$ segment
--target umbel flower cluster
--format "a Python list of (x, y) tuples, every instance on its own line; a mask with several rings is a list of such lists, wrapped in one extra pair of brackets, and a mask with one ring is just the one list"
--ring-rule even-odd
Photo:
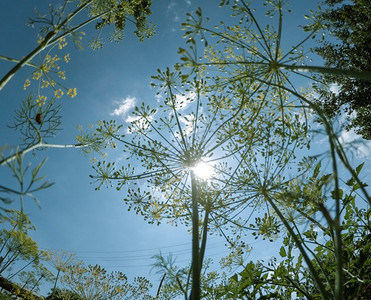
[[(28, 76), (24, 84), (25, 91), (31, 84), (31, 79), (38, 82), (37, 91), (37, 96), (36, 101), (39, 107), (44, 106), (47, 100), (47, 96), (45, 94), (45, 90), (51, 87), (53, 90), (53, 94), (56, 99), (61, 98), (66, 92), (69, 97), (74, 98), (77, 94), (77, 88), (68, 88), (64, 85), (62, 81), (66, 80), (65, 71), (60, 69), (59, 61), (63, 61), (67, 64), (70, 60), (70, 54), (68, 53), (63, 56), (63, 59), (56, 54), (52, 56), (50, 53), (56, 46), (60, 50), (64, 49), (67, 45), (66, 38), (60, 38), (58, 42), (55, 46), (51, 48), (46, 55), (40, 64), (40, 65), (33, 64), (32, 66), (36, 68), (29, 77)], [(38, 42), (39, 44), (42, 43), (43, 39), (40, 35)]]

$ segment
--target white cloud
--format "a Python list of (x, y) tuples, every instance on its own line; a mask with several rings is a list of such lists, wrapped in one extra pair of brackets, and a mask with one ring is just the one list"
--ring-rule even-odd
[(329, 86), (331, 92), (332, 92), (336, 95), (338, 95), (340, 91), (340, 88), (341, 86), (335, 83), (336, 84), (330, 84), (330, 88)]
[(177, 0), (171, 0), (167, 7), (167, 12), (173, 15), (173, 20), (174, 22), (178, 22), (182, 20), (184, 17), (186, 10), (185, 6), (186, 7), (189, 8), (192, 4), (191, 0), (184, 0), (183, 4), (181, 1)]
[(176, 110), (185, 110), (188, 106), (193, 100), (195, 96), (195, 93), (189, 93), (185, 95), (181, 94), (176, 94), (175, 102), (175, 106)]
[(321, 232), (321, 229), (317, 226), (313, 226), (312, 230), (315, 232)]
[(156, 94), (155, 97), (156, 101), (159, 103), (163, 101), (163, 98), (161, 94)]
[(268, 271), (267, 276), (268, 281), (270, 279), (271, 279), (274, 274), (274, 272), (272, 271)]
[(192, 114), (191, 114), (184, 117), (180, 117), (180, 122), (182, 122), (185, 126), (183, 132), (186, 136), (192, 134), (194, 128), (193, 128), (195, 116)]
[[(194, 115), (192, 114), (190, 114), (183, 117), (179, 117), (179, 121), (183, 124), (182, 129), (182, 133), (184, 136), (188, 136), (193, 133), (194, 127)], [(174, 134), (174, 135), (177, 139), (181, 139), (181, 135), (179, 131), (175, 131)]]
[(358, 134), (355, 133), (354, 130), (347, 131), (343, 130), (340, 135), (339, 139), (342, 144), (345, 145), (351, 145), (354, 150), (355, 148), (355, 155), (359, 158), (361, 158), (366, 159), (371, 157), (371, 141), (363, 141)]
[(123, 99), (119, 102), (117, 102), (118, 106), (119, 107), (115, 108), (111, 114), (111, 115), (118, 116), (123, 116), (127, 114), (129, 110), (135, 107), (136, 103), (136, 99), (137, 98), (128, 96), (128, 97)]
[(167, 9), (169, 14), (169, 11), (172, 15), (173, 13), (173, 19), (176, 23), (177, 22), (180, 20), (178, 10), (178, 6), (177, 2), (173, 1), (171, 1), (168, 6)]
[(174, 9), (177, 5), (178, 4), (174, 1), (171, 1), (168, 6), (167, 9), (170, 10)]
[(140, 119), (142, 118), (139, 116), (128, 116), (125, 121), (125, 122), (130, 123), (131, 123)]

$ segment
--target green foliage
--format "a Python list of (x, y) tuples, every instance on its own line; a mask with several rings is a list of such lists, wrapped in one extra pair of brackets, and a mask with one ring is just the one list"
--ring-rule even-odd
[[(104, 184), (111, 185), (115, 183), (118, 190), (123, 188), (127, 189), (127, 196), (124, 200), (137, 214), (141, 214), (151, 223), (159, 223), (164, 219), (176, 224), (181, 222), (192, 227), (195, 255), (199, 254), (201, 258), (192, 258), (202, 265), (206, 244), (207, 232), (215, 231), (222, 235), (225, 226), (230, 226), (236, 232), (241, 231), (245, 222), (246, 208), (258, 205), (261, 200), (259, 188), (254, 181), (241, 191), (241, 182), (234, 177), (246, 178), (246, 168), (250, 168), (258, 181), (262, 176), (267, 182), (272, 180), (276, 174), (269, 174), (284, 168), (288, 162), (292, 150), (298, 143), (297, 136), (294, 142), (286, 131), (286, 121), (282, 121), (282, 114), (279, 110), (275, 112), (272, 108), (279, 104), (272, 91), (267, 88), (268, 95), (262, 96), (260, 106), (253, 102), (254, 97), (260, 98), (260, 92), (248, 88), (239, 83), (231, 87), (227, 98), (211, 86), (201, 72), (194, 74), (194, 78), (184, 76), (180, 71), (158, 71), (158, 75), (153, 77), (163, 98), (162, 104), (159, 110), (143, 105), (135, 108), (134, 117), (125, 134), (120, 132), (123, 128), (113, 122), (100, 122), (95, 134), (102, 137), (110, 137), (112, 145), (120, 144), (129, 159), (134, 161), (117, 168), (114, 162), (99, 161), (94, 167), (96, 174), (91, 176), (99, 182), (98, 189)], [(215, 172), (208, 181), (196, 177), (194, 169), (200, 162), (209, 163)], [(198, 227), (202, 228), (203, 238), (199, 249)], [(199, 214), (203, 215), (203, 220), (199, 222)], [(259, 128), (259, 135), (252, 129)], [(199, 267), (193, 264), (193, 271)], [(229, 218), (231, 214), (238, 216)], [(193, 279), (192, 284), (198, 280)]]
[(187, 297), (189, 290), (189, 281), (187, 284), (187, 279), (189, 272), (189, 268), (180, 268), (175, 265), (175, 260), (170, 253), (169, 257), (164, 257), (161, 252), (158, 255), (152, 256), (155, 261), (153, 265), (153, 269), (157, 269), (156, 273), (164, 277), (164, 281), (161, 287), (160, 293), (157, 295), (163, 299), (173, 299), (179, 296)]
[[(164, 219), (176, 224), (180, 222), (191, 226), (193, 235), (192, 284), (191, 298), (196, 297), (194, 292), (199, 284), (194, 270), (201, 269), (195, 262), (203, 263), (207, 234), (215, 232), (225, 237), (231, 248), (245, 249), (243, 238), (251, 231), (273, 240), (279, 231), (280, 225), (276, 216), (270, 212), (256, 218), (257, 224), (248, 226), (251, 217), (257, 207), (267, 206), (265, 193), (279, 192), (286, 181), (284, 173), (296, 159), (294, 149), (308, 146), (305, 108), (311, 107), (311, 103), (304, 98), (307, 107), (303, 106), (301, 95), (285, 86), (290, 86), (286, 72), (281, 69), (286, 59), (296, 65), (302, 57), (292, 50), (283, 56), (279, 50), (280, 38), (270, 26), (262, 31), (258, 25), (258, 34), (248, 26), (240, 25), (229, 27), (223, 33), (203, 27), (202, 13), (199, 9), (194, 16), (189, 15), (185, 33), (190, 45), (189, 50), (180, 49), (181, 64), (176, 65), (175, 70), (159, 70), (152, 85), (158, 88), (158, 95), (162, 101), (159, 109), (143, 105), (135, 108), (133, 120), (126, 130), (113, 122), (99, 122), (95, 135), (109, 139), (114, 147), (120, 147), (127, 155), (128, 163), (117, 167), (115, 162), (100, 161), (94, 167), (97, 174), (90, 176), (98, 181), (98, 189), (104, 184), (128, 191), (124, 200), (128, 205), (129, 210), (133, 210), (151, 223), (159, 223)], [(194, 176), (193, 169), (200, 161), (212, 164), (214, 173), (207, 181)], [(235, 13), (244, 14), (243, 22), (255, 22), (249, 6), (233, 7)], [(195, 38), (199, 34), (206, 48), (203, 58), (206, 62), (199, 62)], [(219, 38), (216, 47), (206, 43), (206, 35)], [(186, 297), (189, 290), (178, 284), (175, 275), (173, 289), (179, 288)], [(235, 252), (232, 261), (240, 255)], [(279, 5), (275, 10), (280, 11)], [(201, 237), (198, 233), (200, 227)]]
[[(155, 262), (152, 268), (158, 270), (155, 272), (163, 277), (163, 282), (158, 295), (157, 294), (158, 299), (170, 300), (181, 297), (187, 299), (191, 285), (191, 267), (180, 267), (176, 265), (176, 261), (171, 254), (165, 258), (160, 251), (160, 253), (154, 256)], [(202, 293), (200, 297), (203, 299), (210, 300), (217, 299), (217, 293), (218, 295), (217, 286), (218, 288), (217, 282), (222, 278), (216, 271), (209, 271), (211, 260), (206, 260), (201, 275), (201, 289)]]
[[(324, 1), (328, 8), (319, 12), (317, 18), (322, 22), (326, 32), (336, 39), (334, 41), (324, 40), (319, 47), (315, 48), (315, 52), (325, 59), (326, 66), (333, 66), (338, 68), (371, 71), (371, 53), (370, 49), (371, 37), (371, 12), (369, 1), (365, 0), (349, 1), (329, 1)], [(347, 127), (348, 130), (353, 129), (365, 139), (371, 139), (370, 114), (371, 116), (371, 89), (368, 81), (351, 78), (346, 76), (338, 77), (329, 76), (325, 79), (332, 84), (336, 84), (338, 91), (334, 92), (323, 90), (319, 90), (321, 97), (318, 102), (330, 116), (335, 116), (343, 110), (347, 113), (350, 123)]]
[(19, 109), (15, 112), (14, 125), (12, 127), (20, 133), (22, 137), (22, 146), (31, 146), (42, 141), (46, 142), (57, 134), (61, 129), (61, 121), (62, 117), (59, 113), (61, 107), (56, 102), (56, 96), (42, 106), (39, 106), (34, 96), (30, 94), (22, 101)]
[[(189, 49), (179, 49), (181, 63), (177, 64), (174, 70), (158, 70), (153, 86), (157, 87), (159, 96), (162, 101), (159, 110), (144, 104), (135, 108), (133, 120), (127, 129), (113, 122), (99, 122), (93, 137), (107, 138), (113, 147), (121, 146), (129, 162), (120, 167), (114, 162), (99, 161), (94, 167), (97, 174), (90, 176), (98, 182), (98, 189), (105, 184), (127, 192), (125, 199), (129, 209), (144, 216), (147, 221), (158, 224), (164, 219), (176, 224), (180, 222), (190, 226), (192, 231), (192, 285), (190, 299), (197, 299), (207, 234), (215, 232), (225, 237), (231, 248), (245, 248), (243, 237), (252, 231), (272, 240), (284, 226), (299, 249), (314, 281), (319, 288), (321, 296), (325, 298), (327, 294), (319, 273), (296, 232), (296, 221), (301, 222), (315, 211), (323, 213), (333, 233), (338, 265), (336, 276), (337, 295), (342, 294), (341, 230), (338, 225), (340, 194), (338, 186), (337, 155), (347, 168), (353, 172), (348, 161), (327, 117), (310, 99), (297, 91), (289, 76), (305, 69), (297, 66), (305, 62), (305, 55), (301, 48), (304, 42), (313, 36), (318, 29), (316, 23), (307, 37), (285, 53), (280, 47), (283, 43), (282, 26), (283, 7), (281, 1), (267, 2), (267, 16), (278, 20), (278, 30), (269, 25), (263, 27), (256, 19), (252, 8), (242, 1), (232, 6), (233, 15), (240, 18), (237, 25), (227, 26), (222, 22), (220, 27), (209, 29), (205, 24), (201, 10), (197, 10), (194, 15), (189, 14), (184, 26)], [(296, 177), (286, 179), (288, 169), (297, 162), (295, 149), (309, 146), (307, 112), (309, 108), (320, 115), (329, 138), (334, 171), (336, 213), (333, 219), (320, 196), (322, 187), (318, 182), (324, 185), (331, 177), (318, 178), (319, 166), (306, 186), (302, 185), (309, 164), (301, 164)], [(212, 164), (214, 173), (207, 181), (196, 177), (194, 169), (200, 161)], [(187, 297), (188, 289), (177, 282), (180, 275), (174, 275), (170, 289)], [(256, 224), (248, 225), (253, 214), (258, 214), (256, 208), (267, 207), (268, 211), (265, 215), (256, 217)], [(304, 67), (312, 71), (336, 73), (342, 71), (317, 67)], [(199, 57), (196, 39), (199, 35), (204, 53)], [(281, 255), (291, 258), (290, 252), (282, 248)], [(164, 267), (168, 274), (176, 272)], [(295, 200), (299, 205), (297, 214)], [(258, 287), (254, 295), (260, 292)], [(295, 201), (288, 201), (292, 197)]]
[[(231, 8), (237, 24), (229, 25), (223, 24), (211, 29), (201, 10), (189, 15), (184, 25), (189, 48), (179, 50), (181, 62), (173, 69), (159, 70), (153, 78), (161, 103), (159, 109), (144, 105), (136, 107), (131, 124), (127, 128), (112, 121), (101, 121), (94, 132), (83, 131), (77, 136), (78, 144), (65, 146), (82, 147), (85, 153), (96, 152), (104, 156), (103, 149), (121, 147), (129, 161), (121, 165), (103, 160), (94, 165), (95, 174), (90, 176), (98, 182), (98, 190), (103, 184), (127, 192), (124, 200), (130, 209), (141, 215), (149, 222), (159, 224), (164, 220), (174, 224), (182, 223), (190, 227), (193, 235), (191, 268), (178, 268), (172, 261), (157, 257), (157, 265), (164, 277), (164, 285), (160, 293), (166, 300), (181, 295), (195, 299), (271, 298), (288, 299), (294, 291), (301, 297), (312, 299), (347, 296), (350, 289), (360, 296), (367, 287), (368, 262), (362, 249), (350, 246), (358, 243), (368, 251), (367, 239), (369, 232), (353, 232), (355, 220), (365, 220), (366, 213), (352, 203), (352, 197), (339, 187), (338, 160), (354, 175), (349, 184), (354, 191), (359, 188), (369, 203), (368, 195), (358, 177), (361, 168), (352, 169), (325, 113), (305, 94), (297, 90), (291, 77), (309, 71), (339, 75), (343, 70), (306, 65), (305, 41), (313, 37), (323, 24), (308, 16), (311, 21), (305, 28), (309, 35), (284, 52), (283, 17), (285, 10), (282, 1), (265, 1), (267, 20), (266, 25), (257, 21), (253, 7), (242, 0), (234, 2)], [(48, 47), (54, 47), (70, 34), (79, 45), (82, 27), (94, 22), (99, 34), (91, 39), (90, 45), (94, 50), (103, 46), (101, 35), (107, 25), (113, 25), (112, 41), (121, 41), (127, 20), (132, 16), (137, 28), (136, 33), (141, 40), (153, 33), (146, 20), (150, 12), (150, 0), (69, 1), (57, 8), (51, 7), (49, 16), (39, 15), (31, 24), (47, 24), (41, 30), (40, 44), (1, 80), (1, 89), (24, 64), (41, 69), (46, 67), (31, 64), (33, 57)], [(149, 282), (143, 278), (137, 278), (132, 285), (121, 272), (110, 273), (98, 266), (87, 266), (58, 261), (55, 265), (57, 269), (52, 297), (70, 297), (78, 299), (126, 299), (152, 299), (148, 294)], [(22, 168), (23, 155), (37, 148), (64, 146), (44, 143), (59, 128), (60, 118), (54, 100), (34, 103), (30, 95), (18, 112), (15, 127), (24, 134), (25, 149), (2, 159), (1, 165), (8, 164), (22, 186), (20, 192), (1, 186), (0, 192), (19, 195), (23, 204), (23, 197), (48, 186), (43, 183), (35, 188), (34, 182), (43, 180), (38, 174), (44, 162), (32, 170), (30, 187), (25, 189), (24, 175), (30, 167)], [(250, 250), (244, 239), (252, 232), (252, 236), (274, 240), (283, 229), (288, 233), (280, 250), (280, 263), (274, 259), (266, 265), (262, 262), (247, 264), (242, 272), (227, 280), (212, 272), (206, 273), (207, 263), (204, 259), (208, 233), (216, 233), (225, 237), (232, 252), (222, 261), (226, 266), (243, 265), (243, 255)], [(321, 175), (319, 163), (311, 176), (305, 176), (313, 160), (302, 163), (293, 177), (289, 173), (292, 166), (298, 163), (296, 149), (309, 148), (308, 127), (308, 109), (317, 113), (328, 135), (333, 169), (333, 175)], [(210, 163), (214, 172), (208, 180), (197, 178), (195, 169), (199, 162)], [(21, 276), (29, 284), (38, 285), (37, 275), (28, 273)], [(88, 11), (88, 19), (80, 24), (72, 24), (83, 11)], [(60, 273), (65, 288), (56, 289)], [(323, 193), (332, 181), (333, 193)], [(303, 230), (304, 223), (310, 221), (310, 230)], [(69, 6), (77, 4), (72, 13), (68, 13)], [(346, 74), (368, 75), (351, 71)], [(277, 29), (272, 26), (272, 20), (277, 21)], [(224, 281), (219, 287), (216, 283), (217, 279)], [(228, 1), (221, 1), (221, 5), (229, 5)]]
[[(124, 36), (124, 32), (126, 21), (127, 19), (135, 24), (137, 29), (135, 33), (141, 41), (152, 36), (154, 33), (154, 27), (151, 23), (147, 22), (147, 18), (151, 13), (150, 7), (151, 5), (151, 0), (142, 0), (120, 1), (112, 0), (114, 1), (94, 1), (89, 9), (93, 16), (103, 15), (100, 21), (96, 23), (95, 27), (100, 30), (105, 26), (113, 24), (115, 29), (110, 39), (111, 40), (117, 42), (121, 40)], [(131, 15), (135, 20), (129, 20)]]
[(12, 300), (12, 297), (10, 295), (6, 294), (4, 294), (4, 293), (0, 291), (0, 299), (3, 300)]
[[(189, 50), (180, 49), (183, 63), (178, 65), (187, 67), (193, 72), (199, 71), (212, 74), (212, 78), (215, 83), (214, 89), (218, 89), (222, 93), (229, 93), (230, 84), (240, 80), (244, 85), (255, 88), (275, 87), (275, 95), (283, 116), (289, 111), (302, 108), (313, 110), (322, 121), (329, 139), (330, 153), (332, 162), (333, 176), (327, 176), (318, 179), (315, 174), (311, 186), (304, 188), (301, 174), (297, 175), (303, 193), (306, 197), (291, 196), (285, 193), (286, 200), (293, 199), (297, 201), (277, 202), (277, 196), (280, 197), (286, 186), (295, 185), (295, 178), (285, 181), (285, 175), (283, 167), (273, 181), (261, 180), (255, 184), (259, 194), (273, 210), (277, 217), (284, 226), (300, 251), (316, 286), (322, 298), (327, 299), (327, 292), (320, 275), (297, 233), (296, 219), (308, 218), (314, 210), (321, 214), (331, 230), (335, 252), (335, 259), (337, 264), (334, 282), (334, 297), (340, 300), (343, 296), (343, 275), (342, 266), (343, 262), (342, 253), (343, 249), (340, 223), (341, 215), (341, 191), (339, 187), (338, 160), (352, 173), (369, 204), (370, 199), (356, 173), (352, 168), (326, 114), (304, 94), (299, 94), (289, 76), (289, 71), (293, 71), (291, 75), (304, 70), (337, 75), (341, 74), (358, 78), (356, 72), (352, 73), (345, 70), (307, 66), (300, 68), (296, 64), (305, 64), (304, 56), (300, 49), (304, 42), (315, 34), (320, 27), (316, 21), (305, 29), (312, 29), (307, 37), (285, 53), (280, 48), (283, 43), (282, 24), (283, 6), (281, 1), (267, 1), (268, 11), (266, 15), (279, 21), (277, 31), (269, 23), (265, 26), (258, 22), (250, 5), (243, 0), (231, 7), (237, 17), (241, 17), (238, 25), (228, 26), (223, 23), (212, 30), (205, 25), (201, 10), (190, 16), (184, 24), (186, 28), (185, 36), (190, 44)], [(315, 184), (318, 180), (324, 184), (331, 180), (334, 184), (335, 189), (332, 195), (335, 201), (334, 208), (326, 207), (321, 201), (326, 200), (319, 197), (322, 187)], [(205, 49), (203, 58), (197, 56), (195, 37), (199, 36)], [(285, 123), (281, 134), (295, 137), (295, 131)], [(247, 165), (246, 169), (253, 174), (252, 178), (266, 178), (260, 170), (254, 174), (251, 170), (258, 169)], [(297, 203), (300, 198), (300, 214), (295, 213)], [(261, 218), (256, 218), (260, 226), (265, 223)], [(273, 152), (269, 151), (261, 154), (270, 156)], [(364, 72), (364, 78), (369, 78), (369, 73)], [(290, 104), (285, 103), (286, 98), (292, 100)], [(243, 187), (249, 190), (249, 184)], [(301, 130), (306, 127), (298, 125)], [(251, 180), (244, 181), (251, 184)], [(284, 159), (284, 164), (289, 161)]]
[(19, 187), (17, 188), (11, 188), (0, 184), (0, 198), (3, 202), (7, 204), (13, 202), (14, 198), (7, 197), (8, 194), (15, 196), (20, 199), (20, 209), (23, 213), (24, 203), (24, 199), (27, 197), (33, 199), (39, 206), (39, 202), (34, 193), (41, 190), (48, 188), (54, 184), (46, 180), (44, 180), (46, 176), (40, 176), (39, 172), (46, 161), (46, 158), (32, 169), (30, 168), (31, 164), (24, 165), (23, 154), (15, 153), (11, 158), (11, 160), (7, 159), (1, 160), (8, 166), (16, 180)]
[[(92, 49), (97, 49), (103, 47), (103, 40), (101, 37), (102, 29), (107, 25), (114, 24), (114, 30), (110, 38), (111, 41), (119, 41), (123, 38), (126, 20), (133, 22), (136, 26), (136, 34), (141, 41), (154, 35), (154, 26), (146, 21), (151, 12), (150, 10), (151, 0), (132, 0), (128, 1), (112, 0), (107, 1), (97, 0), (65, 0), (62, 5), (56, 7), (49, 5), (49, 14), (41, 14), (37, 12), (36, 18), (30, 20), (29, 26), (40, 26), (39, 31), (39, 45), (21, 59), (12, 58), (0, 55), (0, 59), (17, 63), (9, 72), (0, 79), (0, 89), (1, 91), (4, 87), (21, 68), (27, 65), (39, 69), (38, 76), (45, 72), (45, 65), (39, 65), (32, 62), (33, 58), (49, 47), (54, 47), (58, 46), (61, 50), (67, 43), (65, 38), (71, 36), (78, 47), (81, 48), (81, 40), (85, 33), (80, 30), (89, 24), (96, 22), (96, 28), (98, 31), (98, 35), (92, 38), (89, 43)], [(76, 89), (69, 89), (68, 93), (71, 97), (75, 97)], [(64, 73), (58, 73), (63, 80), (65, 78)], [(65, 58), (67, 63), (69, 58)], [(53, 64), (48, 67), (56, 66)], [(44, 97), (39, 100), (43, 101)], [(29, 85), (28, 82), (25, 87)]]
[[(294, 292), (301, 299), (323, 299), (316, 283), (307, 267), (303, 262), (303, 255), (299, 252), (292, 235), (288, 233), (284, 238), (283, 243), (279, 251), (280, 258), (272, 258), (267, 264), (262, 261), (246, 263), (243, 271), (230, 278), (228, 283), (224, 287), (223, 296), (230, 295), (233, 291), (238, 299), (268, 299), (272, 296), (276, 299), (289, 299)], [(316, 216), (321, 212), (321, 205), (318, 205), (318, 195), (310, 199), (305, 190), (313, 190), (313, 181), (317, 181), (320, 190), (324, 201), (319, 203), (331, 206), (332, 200), (330, 196), (334, 191), (327, 192), (328, 176), (319, 177), (319, 167), (314, 168), (314, 173), (306, 183), (302, 182), (296, 186), (301, 188), (293, 196), (292, 188), (286, 193), (288, 202), (297, 201), (292, 205), (296, 211), (304, 217), (304, 225), (296, 227), (296, 235), (310, 256), (315, 269), (325, 284), (327, 299), (337, 299), (336, 290), (337, 255), (335, 233), (332, 224), (325, 225), (321, 220), (316, 220)], [(357, 197), (358, 186), (353, 177), (347, 181), (348, 193), (341, 192), (342, 235), (343, 249), (341, 254), (343, 258), (344, 294), (344, 299), (367, 299), (371, 280), (370, 273), (371, 263), (368, 253), (371, 247), (370, 236), (371, 231), (370, 218), (371, 209), (363, 208)], [(303, 205), (299, 203), (299, 199), (309, 201), (309, 211), (304, 212)], [(363, 165), (359, 165), (356, 172), (360, 172)]]
[[(200, 226), (202, 233), (200, 255), (205, 251), (207, 233), (215, 232), (226, 237), (231, 247), (236, 247), (247, 230), (255, 230), (252, 226), (247, 225), (253, 208), (264, 204), (264, 189), (276, 190), (280, 188), (279, 176), (295, 158), (293, 154), (294, 149), (307, 142), (302, 132), (298, 132), (299, 113), (295, 113), (297, 123), (290, 122), (292, 115), (290, 111), (284, 112), (282, 106), (291, 102), (285, 92), (267, 85), (263, 88), (258, 85), (252, 87), (242, 79), (236, 83), (229, 83), (228, 89), (209, 82), (209, 78), (199, 69), (194, 70), (193, 78), (181, 72), (168, 69), (153, 77), (163, 101), (159, 110), (143, 105), (135, 108), (133, 120), (125, 132), (122, 125), (117, 125), (113, 122), (99, 122), (95, 135), (109, 139), (114, 147), (122, 146), (122, 150), (127, 153), (128, 163), (117, 167), (115, 162), (100, 161), (94, 167), (97, 174), (90, 176), (98, 181), (98, 189), (106, 183), (108, 187), (115, 184), (118, 190), (127, 189), (127, 195), (124, 200), (136, 213), (141, 214), (151, 223), (160, 223), (164, 218), (175, 224), (181, 222), (192, 227), (192, 233)], [(209, 180), (203, 180), (194, 176), (193, 169), (200, 161), (211, 163), (214, 173)], [(278, 232), (271, 228), (276, 222), (275, 217), (266, 215), (258, 225), (262, 234), (271, 238)], [(228, 238), (225, 234), (225, 229), (231, 229), (232, 234)], [(199, 223), (193, 219), (200, 214), (203, 218)]]
[[(102, 33), (102, 29), (107, 26), (113, 25), (114, 29), (109, 39), (115, 42), (121, 41), (124, 36), (125, 25), (127, 20), (135, 24), (136, 28), (135, 33), (141, 41), (148, 38), (154, 34), (154, 26), (146, 20), (151, 13), (150, 7), (151, 5), (151, 0), (136, 0), (130, 1), (112, 0), (108, 1), (94, 0), (76, 0), (72, 1), (65, 1), (64, 5), (56, 7), (49, 6), (49, 16), (37, 13), (37, 17), (31, 20), (28, 24), (33, 26), (38, 24), (42, 24), (41, 33), (45, 36), (52, 32), (57, 31), (61, 36), (72, 35), (77, 46), (81, 47), (81, 37), (86, 34), (78, 30), (90, 23), (94, 22), (96, 30), (98, 30), (97, 36), (92, 38), (90, 42), (90, 47), (95, 50), (102, 47), (103, 43), (100, 37)], [(85, 20), (77, 24), (73, 22), (76, 15), (86, 11)]]
[(68, 288), (70, 292), (65, 292), (79, 299), (91, 300), (98, 299), (138, 299), (149, 300), (153, 299), (148, 293), (151, 284), (143, 277), (136, 277), (133, 283), (129, 283), (126, 275), (121, 272), (115, 272), (109, 273), (103, 268), (97, 265), (95, 266), (85, 266), (80, 263), (74, 265), (70, 265), (65, 268), (64, 273), (61, 279), (62, 284)]
[(255, 220), (255, 225), (253, 224), (249, 225), (253, 228), (256, 227), (260, 230), (257, 232), (253, 232), (252, 235), (257, 239), (260, 235), (264, 239), (268, 238), (271, 242), (272, 241), (276, 238), (278, 233), (280, 232), (279, 227), (280, 229), (280, 223), (274, 215), (273, 216), (268, 214), (269, 213), (265, 213), (263, 217), (256, 217)]
[[(11, 293), (16, 294), (28, 294), (33, 295), (33, 291), (38, 291), (40, 285), (43, 280), (51, 280), (52, 275), (45, 267), (42, 263), (46, 258), (46, 254), (38, 248), (37, 244), (28, 234), (29, 231), (36, 230), (27, 216), (19, 211), (8, 210), (6, 215), (2, 217), (1, 223), (3, 228), (0, 232), (0, 284), (2, 288)], [(13, 283), (13, 281), (20, 282), (18, 285)]]
[(52, 293), (51, 293), (44, 299), (47, 300), (82, 300), (82, 298), (77, 294), (71, 291), (62, 289), (53, 289)]
[[(103, 28), (113, 24), (114, 30), (109, 40), (117, 42), (123, 39), (126, 21), (134, 23), (136, 27), (135, 33), (141, 41), (154, 35), (154, 26), (146, 21), (150, 13), (151, 0), (112, 1), (90, 0), (67, 0), (58, 5), (50, 4), (48, 14), (36, 12), (36, 17), (30, 21), (29, 25), (40, 28), (38, 45), (29, 53), (20, 59), (0, 55), (0, 59), (16, 64), (0, 80), (0, 91), (24, 65), (36, 69), (26, 80), (23, 88), (27, 89), (31, 84), (30, 77), (38, 82), (38, 90), (46, 88), (55, 94), (50, 98), (39, 94), (35, 98), (31, 93), (21, 104), (20, 109), (16, 111), (13, 126), (21, 135), (21, 149), (2, 146), (0, 150), (0, 166), (8, 166), (16, 182), (16, 184), (0, 183), (0, 200), (6, 204), (19, 197), (21, 204), (20, 212), (2, 209), (6, 214), (1, 216), (2, 228), (0, 232), (0, 285), (5, 293), (1, 298), (41, 299), (36, 294), (42, 281), (54, 279), (54, 288), (51, 298), (74, 299), (87, 299), (67, 290), (57, 290), (56, 286), (60, 272), (64, 272), (63, 279), (66, 283), (77, 271), (84, 281), (80, 285), (80, 293), (87, 286), (92, 293), (89, 299), (153, 299), (148, 295), (149, 283), (145, 278), (140, 277), (135, 279), (133, 284), (128, 284), (125, 275), (119, 272), (110, 274), (98, 266), (85, 268), (80, 265), (71, 265), (71, 261), (55, 260), (58, 273), (55, 278), (42, 264), (42, 260), (57, 256), (39, 250), (37, 244), (29, 237), (29, 231), (35, 229), (28, 218), (23, 212), (25, 198), (29, 197), (39, 204), (34, 194), (39, 191), (50, 187), (52, 184), (45, 180), (40, 171), (47, 159), (45, 159), (32, 168), (30, 164), (24, 166), (25, 154), (37, 149), (56, 148), (73, 148), (86, 147), (85, 152), (98, 151), (105, 148), (103, 139), (94, 140), (82, 134), (78, 145), (57, 145), (48, 143), (60, 129), (61, 118), (57, 101), (65, 92), (72, 98), (76, 95), (76, 88), (67, 88), (56, 80), (65, 80), (65, 72), (60, 70), (57, 63), (61, 58), (57, 55), (51, 56), (52, 50), (56, 48), (62, 49), (67, 45), (66, 37), (71, 36), (77, 47), (82, 48), (81, 39), (86, 34), (80, 30), (87, 25), (95, 22), (98, 36), (93, 38), (90, 44), (94, 50), (102, 46), (101, 37)], [(50, 49), (40, 64), (34, 63), (34, 58), (42, 53), (46, 48)], [(68, 64), (70, 58), (68, 53), (61, 60)]]

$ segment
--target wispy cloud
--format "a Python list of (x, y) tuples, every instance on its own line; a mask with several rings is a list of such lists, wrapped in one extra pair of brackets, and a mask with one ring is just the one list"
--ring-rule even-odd
[(192, 4), (191, 0), (186, 0), (182, 1), (176, 0), (171, 0), (167, 7), (168, 14), (169, 13), (173, 15), (173, 21), (178, 22), (183, 18), (186, 11), (186, 7), (188, 9)]
[(169, 13), (173, 14), (173, 19), (176, 23), (177, 22), (181, 19), (179, 17), (178, 6), (177, 2), (173, 1), (171, 1), (168, 6), (167, 8), (168, 12)]
[(167, 9), (170, 10), (174, 9), (177, 5), (178, 4), (174, 1), (171, 1), (168, 5)]
[(194, 94), (196, 93), (189, 93), (185, 94), (175, 94), (175, 106), (176, 110), (180, 111), (185, 110), (194, 99), (196, 95)]
[(155, 98), (157, 102), (158, 103), (159, 103), (163, 101), (163, 96), (161, 94), (157, 94), (156, 93)]
[(366, 141), (362, 140), (360, 136), (354, 132), (354, 130), (347, 131), (343, 130), (341, 133), (339, 138), (340, 142), (344, 145), (350, 145), (352, 149), (356, 150), (355, 151), (355, 154), (358, 158), (367, 159), (371, 158), (371, 141)]
[(130, 109), (134, 108), (137, 102), (135, 97), (131, 97), (129, 96), (116, 103), (117, 105), (118, 103), (118, 107), (114, 109), (111, 115), (118, 116), (122, 116), (122, 117), (126, 115)]
[(194, 129), (194, 122), (195, 118), (194, 114), (190, 114), (179, 118), (180, 122), (182, 122), (185, 126), (183, 130), (183, 134), (184, 134), (187, 136), (193, 133)]

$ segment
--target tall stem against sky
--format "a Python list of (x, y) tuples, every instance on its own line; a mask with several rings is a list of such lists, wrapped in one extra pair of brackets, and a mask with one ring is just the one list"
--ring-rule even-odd
[(200, 299), (200, 271), (201, 273), (200, 267), (201, 265), (199, 251), (199, 225), (198, 202), (198, 193), (197, 184), (194, 172), (191, 170), (191, 177), (192, 199), (192, 282), (191, 299), (194, 300)]

